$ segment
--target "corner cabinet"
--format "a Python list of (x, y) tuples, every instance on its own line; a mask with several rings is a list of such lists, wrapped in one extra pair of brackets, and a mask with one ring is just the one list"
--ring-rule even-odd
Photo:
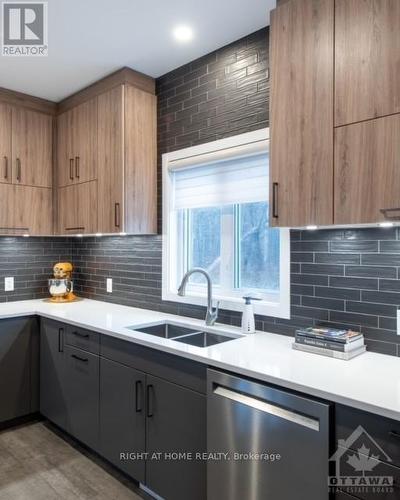
[(53, 116), (46, 113), (4, 103), (0, 103), (0, 234), (9, 235), (18, 235), (27, 233), (31, 235), (49, 235), (53, 233), (52, 173), (53, 163), (52, 159), (53, 151)]
[(156, 96), (127, 84), (115, 88), (99, 97), (99, 131), (98, 184), (98, 231), (105, 233), (126, 232), (138, 234), (156, 233), (156, 151)]
[(272, 12), (271, 23), (271, 125), (270, 166), (270, 218), (272, 226), (302, 226), (310, 224), (325, 225), (333, 223), (333, 78), (334, 5), (332, 0), (291, 0), (280, 5)]
[(384, 220), (400, 220), (400, 162), (399, 158), (400, 81), (400, 3), (396, 0), (289, 0), (277, 7), (272, 16), (271, 29), (271, 159), (270, 189), (272, 202), (270, 213), (271, 225), (293, 227), (316, 225), (377, 223)]
[(58, 187), (62, 187), (87, 182), (97, 179), (97, 128), (98, 120), (97, 113), (97, 97), (81, 104), (70, 110), (65, 112), (58, 116), (57, 148), (58, 156), (57, 181)]
[(85, 183), (62, 187), (58, 189), (58, 234), (76, 234), (93, 233), (97, 232), (97, 181), (91, 181)]
[[(58, 165), (57, 169), (58, 185), (58, 234), (85, 233), (121, 233), (150, 234), (156, 232), (157, 163), (156, 151), (156, 99), (155, 94), (127, 83), (122, 83), (102, 92), (94, 98), (61, 114), (58, 119)], [(82, 191), (86, 192), (87, 200), (82, 199)]]
[(37, 401), (37, 391), (39, 356), (39, 328), (36, 318), (12, 318), (1, 320), (0, 351), (0, 424), (21, 417), (37, 412), (38, 408)]

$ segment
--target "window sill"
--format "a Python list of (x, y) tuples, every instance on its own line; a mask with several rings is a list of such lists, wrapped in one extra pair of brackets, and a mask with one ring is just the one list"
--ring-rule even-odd
[[(263, 300), (252, 303), (255, 314), (286, 319), (290, 319), (290, 299), (287, 303), (279, 302), (270, 302)], [(188, 292), (185, 296), (179, 296), (178, 294), (171, 291), (163, 290), (162, 297), (163, 301), (177, 302), (192, 305), (207, 306), (207, 297), (204, 295), (196, 294)], [(220, 303), (218, 308), (225, 310), (243, 312), (244, 308), (244, 300), (236, 297), (225, 297), (215, 294), (213, 297), (213, 307), (215, 307), (218, 300)]]

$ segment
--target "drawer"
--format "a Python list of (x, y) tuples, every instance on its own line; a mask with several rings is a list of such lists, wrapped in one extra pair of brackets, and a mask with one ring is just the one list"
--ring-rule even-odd
[(65, 378), (63, 382), (63, 387), (66, 403), (65, 410), (68, 416), (69, 426), (68, 432), (77, 439), (97, 452), (99, 448), (99, 384), (100, 362), (99, 356), (70, 346), (65, 346), (64, 352), (65, 360)]
[(96, 332), (91, 331), (70, 325), (66, 325), (66, 344), (94, 354), (99, 354), (100, 350), (100, 334)]
[(390, 461), (394, 465), (400, 467), (400, 422), (376, 415), (351, 408), (346, 406), (335, 405), (335, 423), (336, 441), (340, 440), (344, 440), (346, 444), (342, 445), (356, 451), (359, 448), (357, 440), (353, 442), (347, 438), (360, 426), (371, 436), (376, 443), (390, 459), (385, 461)]
[(171, 382), (204, 394), (206, 393), (206, 365), (177, 356), (165, 353), (129, 342), (111, 337), (106, 335), (102, 335), (100, 352), (103, 357), (166, 380)]
[[(363, 500), (398, 500), (400, 497), (400, 469), (372, 457), (374, 450), (370, 448), (369, 455), (359, 452), (355, 453), (351, 450), (339, 447), (341, 455), (340, 468), (340, 475), (343, 477), (360, 478), (361, 482), (353, 485), (347, 489), (343, 487), (343, 492), (336, 492), (335, 500), (342, 500), (356, 498)], [(354, 456), (356, 468), (347, 461)], [(368, 477), (371, 477), (371, 483), (368, 483)], [(381, 481), (379, 485), (376, 481)]]

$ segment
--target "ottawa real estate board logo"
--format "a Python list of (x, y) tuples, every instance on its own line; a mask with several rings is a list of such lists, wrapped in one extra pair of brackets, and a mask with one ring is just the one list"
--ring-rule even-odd
[(48, 56), (48, 30), (47, 7), (47, 2), (2, 2), (2, 56), (24, 57), (31, 56)]

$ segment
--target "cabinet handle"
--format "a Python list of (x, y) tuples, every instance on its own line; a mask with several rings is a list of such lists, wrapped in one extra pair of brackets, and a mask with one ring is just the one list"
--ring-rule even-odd
[(85, 229), (85, 227), (65, 227), (66, 232), (67, 231), (80, 230), (84, 231)]
[(6, 156), (4, 156), (4, 179), (8, 179), (8, 157)]
[(135, 406), (136, 412), (141, 412), (143, 408), (143, 387), (142, 382), (143, 381), (139, 380), (135, 382)]
[(115, 227), (120, 228), (120, 203), (115, 203)]
[(59, 352), (63, 352), (63, 342), (64, 328), (59, 328), (58, 337), (58, 350)]
[(278, 212), (278, 191), (279, 185), (277, 182), (273, 182), (272, 189), (272, 216), (273, 218), (277, 218), (279, 217)]
[(391, 220), (396, 221), (400, 220), (400, 213), (397, 215), (390, 215), (391, 213), (400, 212), (400, 207), (398, 208), (392, 208), (380, 209), (380, 211), (387, 220)]
[(18, 182), (21, 182), (21, 162), (20, 158), (17, 158), (16, 161), (17, 169), (17, 173), (16, 177)]
[(304, 415), (276, 405), (272, 403), (229, 389), (219, 385), (213, 390), (213, 393), (221, 397), (226, 398), (237, 403), (256, 409), (263, 412), (308, 428), (317, 431), (321, 430), (319, 420), (313, 417)]
[(83, 338), (88, 338), (91, 336), (88, 334), (83, 334), (76, 331), (72, 332), (73, 334), (73, 335)]
[(153, 418), (153, 400), (152, 402), (153, 396), (153, 389), (154, 389), (152, 384), (148, 384), (150, 385), (147, 385), (147, 393), (146, 397), (147, 407), (147, 417), (151, 418), (152, 416)]
[(400, 439), (400, 433), (396, 431), (392, 430), (390, 432), (389, 430), (389, 435), (396, 438)]
[(73, 354), (72, 353), (71, 357), (79, 361), (86, 363), (89, 361), (88, 358), (83, 358), (77, 355)]
[(70, 160), (70, 173), (69, 177), (71, 181), (74, 180), (74, 160), (72, 157)]
[(78, 156), (76, 157), (75, 158), (75, 175), (78, 180), (80, 177), (80, 157)]

